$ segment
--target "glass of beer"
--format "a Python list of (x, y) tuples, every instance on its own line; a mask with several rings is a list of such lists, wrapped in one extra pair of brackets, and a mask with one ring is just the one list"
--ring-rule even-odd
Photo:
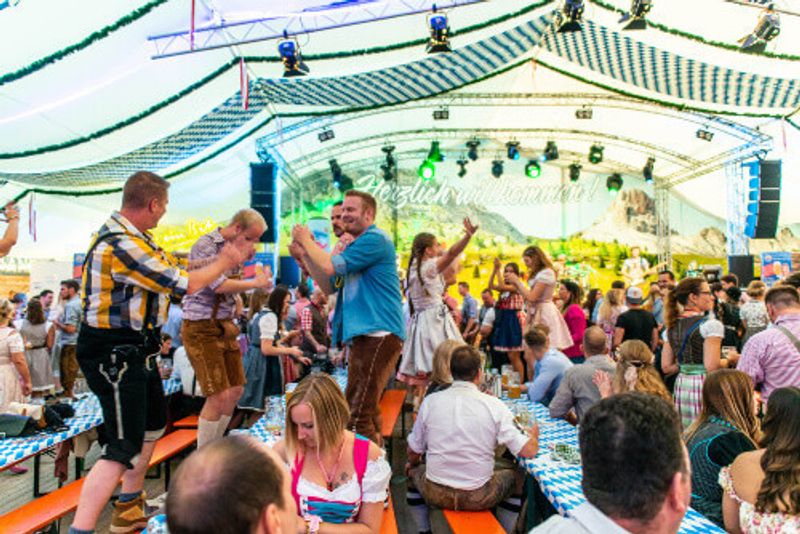
[(519, 374), (515, 372), (512, 372), (508, 380), (509, 382), (509, 389), (508, 394), (509, 398), (514, 399), (519, 399), (521, 395), (521, 387), (520, 383)]

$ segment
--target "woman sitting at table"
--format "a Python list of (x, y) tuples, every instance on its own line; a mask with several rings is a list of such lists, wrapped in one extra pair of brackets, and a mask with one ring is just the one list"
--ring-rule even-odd
[(608, 373), (599, 370), (595, 372), (593, 380), (600, 392), (602, 398), (606, 398), (612, 395), (631, 391), (635, 391), (653, 394), (671, 402), (672, 398), (662, 380), (654, 365), (655, 357), (646, 344), (639, 340), (629, 340), (622, 343), (617, 350), (618, 361), (613, 379)]
[(784, 387), (776, 390), (770, 394), (767, 412), (762, 425), (763, 433), (760, 449), (744, 453), (737, 457), (730, 467), (725, 467), (720, 471), (719, 482), (724, 491), (722, 506), (725, 529), (732, 533), (755, 533), (786, 534), (800, 532), (800, 387)]
[(719, 526), (723, 526), (722, 507), (722, 489), (718, 482), (721, 468), (730, 465), (740, 453), (754, 450), (760, 433), (755, 410), (752, 381), (745, 373), (730, 369), (720, 369), (709, 374), (703, 386), (703, 408), (698, 418), (685, 432), (685, 438), (692, 468), (692, 495), (691, 506)]
[(434, 393), (447, 389), (452, 383), (452, 376), (450, 372), (450, 362), (453, 351), (457, 348), (466, 344), (464, 342), (450, 339), (444, 341), (435, 349), (433, 357), (432, 371), (429, 383), (425, 392), (425, 397)]
[(347, 402), (337, 383), (328, 374), (314, 373), (300, 382), (287, 403), (285, 439), (274, 444), (274, 450), (290, 467), (293, 493), (299, 514), (307, 524), (307, 533), (379, 533), (391, 470), (383, 450), (367, 439), (347, 430), (350, 414)]

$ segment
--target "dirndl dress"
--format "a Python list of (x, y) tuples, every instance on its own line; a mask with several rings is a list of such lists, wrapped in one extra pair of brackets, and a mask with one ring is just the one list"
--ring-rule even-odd
[(464, 341), (447, 305), (443, 301), (442, 296), (446, 288), (443, 276), (437, 271), (435, 258), (423, 262), (419, 273), (416, 267), (416, 262), (412, 263), (408, 278), (409, 283), (408, 296), (413, 306), (414, 311), (410, 320), (398, 370), (397, 379), (410, 384), (427, 384), (428, 378), (432, 370), (434, 352), (439, 345), (446, 340)]
[(524, 301), (521, 295), (515, 292), (502, 292), (495, 309), (496, 315), (492, 337), (492, 344), (493, 350), (500, 352), (514, 352), (523, 350), (522, 337), (522, 328), (521, 311), (524, 305)]
[(37, 393), (44, 392), (49, 392), (53, 390), (55, 380), (52, 367), (51, 357), (46, 345), (47, 337), (47, 327), (46, 323), (35, 325), (25, 320), (20, 330), (20, 333), (25, 341), (31, 344), (32, 348), (26, 348), (26, 359), (30, 374), (32, 383), (32, 391)]
[[(282, 356), (264, 356), (261, 350), (261, 319), (267, 317), (272, 316), (277, 325), (277, 318), (271, 310), (263, 310), (254, 316), (247, 326), (248, 350), (244, 353), (243, 364), (246, 381), (243, 393), (238, 402), (238, 408), (260, 411), (265, 411), (265, 397), (272, 395), (280, 395), (284, 393), (282, 362)], [(279, 339), (279, 331), (276, 330), (273, 339)]]
[(554, 289), (557, 282), (555, 273), (553, 269), (545, 268), (538, 272), (530, 282), (531, 289), (538, 284), (545, 286), (541, 298), (537, 301), (529, 304), (528, 311), (527, 325), (544, 324), (549, 328), (549, 336), (550, 346), (558, 350), (563, 350), (573, 346), (574, 342), (567, 324), (563, 316), (553, 302)]

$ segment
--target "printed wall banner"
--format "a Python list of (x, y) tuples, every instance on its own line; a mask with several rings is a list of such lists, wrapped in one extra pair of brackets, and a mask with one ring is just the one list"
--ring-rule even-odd
[(769, 288), (779, 281), (787, 277), (792, 271), (792, 260), (790, 252), (766, 252), (761, 254), (761, 260), (762, 264), (761, 273), (761, 279)]
[(324, 249), (330, 253), (330, 223), (328, 219), (321, 217), (315, 217), (307, 220), (307, 226), (312, 233), (315, 241)]
[(82, 271), (84, 262), (86, 257), (86, 253), (75, 253), (73, 257), (72, 276), (74, 279), (78, 279), (82, 278)]
[(254, 278), (259, 271), (259, 269), (263, 269), (265, 266), (269, 266), (272, 270), (273, 276), (276, 272), (275, 259), (275, 255), (271, 252), (258, 252), (251, 261), (246, 262), (243, 267), (243, 278), (248, 279)]

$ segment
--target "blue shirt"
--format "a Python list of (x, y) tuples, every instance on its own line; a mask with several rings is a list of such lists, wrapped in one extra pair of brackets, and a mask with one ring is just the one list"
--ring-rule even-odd
[(535, 367), (535, 376), (533, 382), (528, 384), (528, 394), (531, 402), (538, 402), (548, 406), (554, 396), (559, 386), (566, 371), (573, 366), (569, 358), (561, 352), (551, 347), (545, 354), (542, 360), (536, 362)]
[(395, 335), (404, 341), (405, 335), (399, 277), (397, 272), (396, 253), (393, 243), (385, 232), (372, 225), (353, 241), (341, 254), (333, 255), (331, 259), (336, 277), (332, 281), (338, 288), (338, 294), (333, 322), (333, 343), (349, 343), (354, 337), (380, 332), (387, 332)]
[(663, 298), (659, 298), (654, 300), (653, 304), (652, 313), (656, 320), (659, 326), (664, 324), (664, 303)]
[(461, 323), (465, 326), (470, 318), (476, 320), (478, 319), (478, 304), (476, 299), (469, 294), (467, 294), (463, 299), (461, 310), (462, 318)]
[(77, 327), (75, 333), (68, 333), (64, 331), (60, 331), (60, 341), (61, 345), (76, 345), (78, 338), (78, 329), (80, 325), (82, 316), (82, 307), (80, 297), (77, 295), (65, 303), (63, 317), (61, 321), (64, 325), (69, 325)]
[(171, 303), (169, 308), (167, 320), (162, 329), (162, 333), (166, 333), (170, 335), (172, 339), (172, 347), (176, 348), (176, 349), (183, 346), (180, 334), (183, 319), (182, 308), (174, 303)]

